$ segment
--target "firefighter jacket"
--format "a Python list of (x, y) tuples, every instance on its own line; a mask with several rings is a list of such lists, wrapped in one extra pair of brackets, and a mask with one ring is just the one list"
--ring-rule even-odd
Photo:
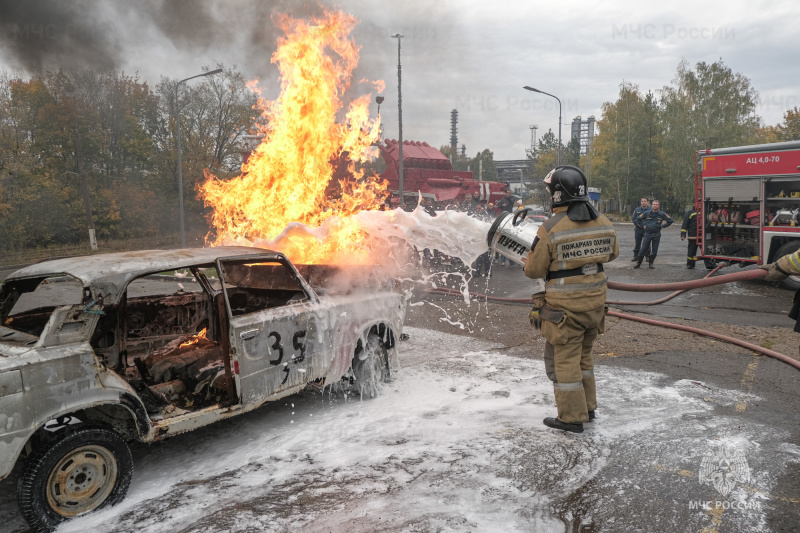
[[(639, 226), (644, 228), (646, 233), (659, 233), (664, 228), (668, 227), (674, 222), (667, 214), (662, 211), (653, 211), (652, 208), (647, 208), (638, 216), (636, 220)], [(666, 224), (662, 223), (666, 220)]]
[(693, 209), (685, 213), (681, 228), (681, 237), (686, 236), (690, 239), (697, 239), (697, 213), (695, 209)]
[(788, 275), (796, 275), (800, 274), (800, 250), (796, 251), (796, 252), (782, 256), (777, 262), (777, 266), (780, 271)]
[(545, 278), (545, 301), (555, 307), (576, 312), (593, 310), (606, 304), (607, 279), (601, 265), (615, 259), (619, 253), (619, 245), (611, 222), (603, 214), (594, 220), (577, 222), (569, 219), (566, 212), (568, 206), (554, 207), (554, 216), (540, 226), (524, 267), (526, 276), (536, 279)]
[(638, 206), (634, 211), (632, 216), (632, 220), (635, 226), (643, 229), (643, 227), (637, 219), (645, 210), (649, 209), (649, 207), (645, 208)]
[[(782, 256), (775, 264), (778, 270), (787, 275), (795, 275), (800, 274), (800, 249), (796, 252)], [(796, 320), (794, 331), (800, 333), (800, 290), (797, 290), (793, 299), (793, 305), (787, 317)]]

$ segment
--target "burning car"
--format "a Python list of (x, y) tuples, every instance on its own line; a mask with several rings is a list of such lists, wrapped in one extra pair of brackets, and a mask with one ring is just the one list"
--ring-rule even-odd
[(38, 531), (49, 531), (65, 520), (120, 501), (127, 491), (133, 470), (129, 441), (149, 443), (255, 409), (262, 404), (298, 392), (309, 384), (352, 387), (370, 398), (397, 367), (395, 344), (400, 335), (406, 306), (403, 297), (386, 287), (374, 287), (368, 294), (324, 286), (334, 268), (300, 266), (306, 277), (281, 253), (251, 247), (218, 247), (198, 249), (138, 251), (53, 260), (29, 266), (10, 275), (0, 290), (0, 479), (9, 476), (17, 461), (23, 461), (18, 486), (18, 500), (23, 517)]

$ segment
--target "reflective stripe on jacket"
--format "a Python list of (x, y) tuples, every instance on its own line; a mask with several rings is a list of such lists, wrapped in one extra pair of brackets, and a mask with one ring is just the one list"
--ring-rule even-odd
[(788, 254), (778, 259), (777, 264), (778, 268), (784, 272), (788, 273), (789, 275), (793, 275), (800, 274), (800, 249), (792, 254)]
[(681, 228), (681, 234), (686, 236), (691, 239), (697, 239), (697, 212), (693, 209), (685, 213)]

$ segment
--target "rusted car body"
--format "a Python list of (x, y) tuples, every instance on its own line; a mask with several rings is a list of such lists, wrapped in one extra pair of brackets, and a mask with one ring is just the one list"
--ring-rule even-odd
[[(126, 460), (113, 454), (115, 444), (102, 444), (118, 436), (125, 441), (150, 442), (234, 416), (298, 391), (313, 382), (325, 387), (346, 381), (371, 396), (396, 366), (395, 343), (400, 334), (406, 306), (402, 296), (385, 288), (366, 292), (315, 290), (281, 253), (242, 246), (197, 249), (138, 251), (53, 260), (25, 267), (7, 278), (0, 293), (0, 479), (9, 475), (20, 457), (28, 460), (20, 479), (20, 507), (35, 530), (47, 531), (63, 520), (120, 500), (124, 496)], [(46, 471), (62, 463), (46, 454), (57, 445), (68, 448), (63, 438), (81, 428), (93, 428), (95, 437), (72, 437), (84, 446), (97, 447), (91, 460), (79, 458), (104, 475), (58, 479)], [(71, 465), (77, 460), (59, 448), (58, 453), (71, 458), (64, 463)], [(109, 492), (103, 500), (95, 494)]]

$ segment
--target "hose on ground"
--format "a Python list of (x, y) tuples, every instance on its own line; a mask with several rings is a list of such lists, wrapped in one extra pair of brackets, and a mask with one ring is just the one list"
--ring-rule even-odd
[[(704, 278), (690, 281), (659, 284), (631, 284), (608, 281), (608, 287), (617, 290), (623, 290), (641, 292), (663, 292), (669, 290), (676, 290), (677, 292), (651, 303), (661, 303), (687, 290), (737, 281), (745, 280), (758, 279), (766, 275), (768, 271), (761, 269), (756, 269), (714, 277), (709, 277), (722, 266), (715, 269)], [(693, 333), (721, 340), (776, 359), (800, 370), (800, 361), (766, 348), (732, 337), (692, 327), (625, 314), (617, 311), (609, 310), (607, 315), (620, 318), (669, 328)], [(470, 297), (480, 300), (518, 304), (531, 304), (531, 298), (511, 298), (495, 297), (480, 293), (469, 292)], [(434, 289), (425, 289), (427, 293), (454, 295), (463, 295), (462, 291), (443, 287)]]
[(731, 337), (693, 327), (650, 319), (629, 315), (615, 311), (609, 310), (607, 315), (648, 324), (660, 326), (678, 330), (690, 332), (728, 342), (768, 356), (777, 359), (794, 367), (800, 370), (800, 362), (787, 356), (766, 348)]
[[(646, 302), (630, 301), (618, 301), (608, 300), (605, 302), (609, 305), (655, 305), (663, 303), (687, 291), (689, 289), (682, 289), (674, 292), (667, 296), (660, 299)], [(725, 263), (721, 263), (708, 273), (704, 278), (710, 278), (717, 272), (727, 264)]]
[(608, 289), (636, 292), (661, 292), (693, 289), (729, 283), (731, 282), (758, 279), (764, 277), (768, 271), (758, 268), (756, 269), (748, 270), (735, 273), (722, 275), (711, 278), (705, 278), (694, 280), (679, 282), (651, 284), (634, 284), (617, 282), (608, 280)]

